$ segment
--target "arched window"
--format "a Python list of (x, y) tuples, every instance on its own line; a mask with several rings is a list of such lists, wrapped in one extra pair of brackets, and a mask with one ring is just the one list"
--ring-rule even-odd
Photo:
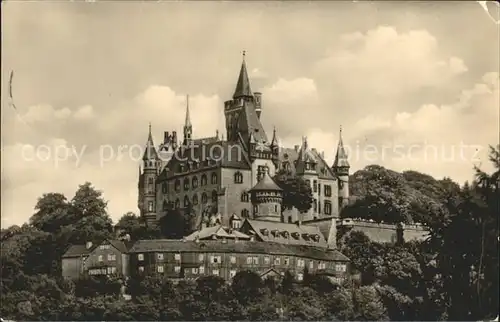
[(189, 185), (190, 183), (189, 178), (185, 178), (184, 181), (184, 191), (190, 190), (189, 189)]
[(206, 174), (203, 174), (201, 177), (201, 186), (205, 186), (207, 183), (207, 178)]
[(176, 209), (180, 208), (180, 201), (178, 197), (175, 201), (175, 207)]
[(247, 192), (243, 192), (241, 196), (241, 202), (247, 202), (249, 201), (249, 197)]
[(238, 171), (234, 175), (234, 181), (236, 184), (240, 184), (243, 183), (243, 177), (242, 173)]
[(212, 191), (212, 197), (211, 195), (212, 201), (213, 202), (215, 202), (213, 203), (217, 202), (218, 198), (217, 191), (213, 190), (215, 191)]
[(243, 209), (242, 208), (241, 213), (242, 218), (248, 218), (249, 216), (249, 211), (247, 209)]
[(184, 199), (184, 207), (188, 207), (190, 203), (189, 197), (187, 196), (185, 196)]
[(217, 175), (214, 171), (214, 173), (212, 173), (211, 178), (211, 184), (217, 184), (217, 178), (218, 180)]
[(324, 213), (327, 215), (331, 215), (332, 211), (332, 209), (331, 202), (329, 201), (325, 201), (324, 208)]
[(153, 184), (154, 182), (153, 178), (148, 178), (148, 184)]
[(193, 177), (192, 182), (192, 186), (194, 189), (198, 187), (198, 179), (195, 175), (195, 177)]
[(318, 190), (318, 185), (317, 180), (314, 180), (313, 183), (313, 192), (317, 192)]
[(167, 200), (164, 200), (163, 203), (163, 211), (166, 211), (168, 208), (168, 204)]
[(192, 201), (193, 205), (197, 205), (198, 203), (198, 197), (196, 193), (193, 197)]
[(201, 200), (202, 204), (206, 204), (208, 199), (207, 195), (204, 191), (202, 194)]
[(178, 178), (175, 182), (174, 187), (175, 191), (178, 192), (179, 192), (181, 187), (180, 181)]

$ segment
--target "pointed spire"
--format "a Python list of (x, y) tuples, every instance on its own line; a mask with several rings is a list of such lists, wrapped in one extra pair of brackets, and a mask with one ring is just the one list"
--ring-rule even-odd
[(152, 136), (151, 122), (149, 122), (149, 130), (148, 137), (146, 145), (146, 148), (143, 156), (143, 160), (154, 160), (158, 159), (156, 148), (155, 148)]
[(243, 58), (239, 76), (234, 94), (233, 93), (233, 98), (245, 97), (249, 97), (253, 96), (251, 89), (246, 66), (245, 57), (246, 52), (244, 50), (243, 52)]
[(339, 140), (336, 154), (333, 166), (335, 168), (349, 168), (350, 166), (348, 162), (348, 157), (343, 144), (342, 133), (342, 126), (340, 126), (339, 135)]
[(278, 141), (277, 143), (276, 131), (276, 127), (274, 126), (273, 126), (273, 135), (271, 143), (272, 146), (277, 145)]
[(190, 94), (186, 95), (186, 114), (185, 123), (185, 127), (191, 127), (190, 115), (189, 106), (189, 95)]

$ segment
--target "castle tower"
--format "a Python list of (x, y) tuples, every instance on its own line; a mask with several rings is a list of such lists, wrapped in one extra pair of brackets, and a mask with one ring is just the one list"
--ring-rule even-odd
[(156, 222), (156, 180), (160, 163), (160, 161), (154, 144), (151, 131), (151, 123), (149, 126), (149, 132), (146, 146), (142, 160), (143, 171), (139, 178), (139, 208), (141, 216), (145, 219), (148, 225), (154, 225)]
[(342, 128), (340, 128), (339, 135), (339, 141), (335, 158), (332, 168), (333, 172), (337, 175), (338, 181), (339, 211), (348, 204), (349, 198), (349, 172), (350, 166), (348, 161), (348, 157), (343, 144), (342, 133)]
[(265, 167), (265, 173), (259, 182), (250, 190), (252, 203), (254, 208), (254, 218), (258, 218), (260, 220), (275, 221), (282, 222), (281, 213), (281, 208), (283, 197), (283, 191), (274, 181), (270, 176), (268, 167)]
[(192, 141), (192, 126), (190, 118), (189, 103), (189, 95), (187, 95), (186, 98), (186, 115), (185, 122), (183, 130), (184, 137), (183, 144), (185, 146), (189, 146), (191, 141)]
[[(239, 136), (238, 133), (247, 131), (245, 124), (248, 122), (248, 117), (245, 115), (247, 107), (258, 112), (254, 115), (260, 115), (261, 103), (260, 105), (261, 94), (258, 93), (254, 96), (251, 89), (245, 59), (245, 52), (243, 52), (243, 58), (238, 78), (232, 99), (225, 102), (224, 105), (224, 109), (226, 124), (226, 133), (228, 141), (237, 141)], [(242, 133), (248, 135), (243, 139), (247, 140), (250, 133)]]
[(311, 209), (302, 215), (304, 220), (309, 220), (316, 219), (321, 212), (321, 205), (319, 196), (318, 181), (319, 175), (318, 177), (317, 167), (318, 161), (312, 150), (310, 148), (307, 139), (307, 137), (303, 137), (302, 141), (302, 145), (299, 151), (296, 166), (296, 171), (297, 175), (301, 176), (309, 185), (312, 191), (313, 203)]

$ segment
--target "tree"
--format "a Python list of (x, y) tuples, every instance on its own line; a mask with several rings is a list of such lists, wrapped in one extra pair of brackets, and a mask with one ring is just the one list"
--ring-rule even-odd
[(32, 216), (29, 221), (31, 225), (42, 231), (45, 231), (51, 233), (55, 233), (59, 231), (60, 227), (69, 224), (68, 219), (69, 204), (65, 196), (59, 193), (48, 193), (40, 197), (35, 207), (36, 212)]
[(295, 208), (300, 212), (303, 213), (307, 212), (311, 208), (313, 200), (312, 195), (312, 190), (310, 185), (302, 178), (298, 176), (294, 175), (290, 172), (285, 170), (280, 170), (273, 178), (280, 188), (283, 189), (283, 210)]
[(194, 231), (194, 213), (190, 205), (184, 209), (174, 208), (172, 204), (170, 204), (165, 215), (160, 219), (159, 224), (160, 229), (161, 233), (164, 238), (175, 239), (180, 239), (190, 234)]

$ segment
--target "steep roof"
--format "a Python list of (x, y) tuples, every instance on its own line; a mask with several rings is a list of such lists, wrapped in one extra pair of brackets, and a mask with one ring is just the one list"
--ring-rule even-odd
[(248, 96), (253, 96), (250, 86), (246, 65), (244, 57), (245, 57), (245, 54), (243, 54), (243, 59), (237, 83), (234, 94), (233, 93), (233, 98), (236, 98)]
[[(221, 167), (241, 169), (250, 169), (250, 162), (246, 151), (239, 143), (223, 141), (212, 138), (199, 139), (193, 140), (193, 144), (191, 148), (185, 148), (177, 151), (172, 157), (165, 168), (160, 174), (156, 181), (159, 182), (180, 174), (179, 169), (181, 165), (197, 162), (197, 168), (190, 171), (199, 170)], [(206, 160), (209, 156), (212, 161), (207, 164)]]
[(328, 250), (322, 247), (317, 247), (302, 245), (287, 245), (273, 242), (241, 241), (235, 242), (233, 241), (223, 242), (219, 240), (207, 241), (198, 241), (200, 242), (177, 240), (159, 239), (157, 240), (141, 240), (136, 242), (134, 246), (130, 249), (129, 253), (166, 252), (194, 253), (199, 252), (224, 253), (247, 253), (296, 256), (304, 257), (318, 260), (339, 261), (349, 261), (349, 258), (336, 250)]
[[(261, 240), (265, 242), (272, 242), (293, 245), (301, 245), (314, 246), (326, 248), (327, 244), (326, 239), (317, 226), (300, 225), (289, 223), (267, 221), (251, 220), (246, 219), (243, 225), (248, 224)], [(320, 240), (316, 241), (308, 236), (318, 235)], [(272, 234), (273, 231), (278, 231), (276, 235)], [(284, 232), (288, 232), (288, 237), (285, 236)], [(266, 229), (268, 233), (266, 234)]]
[(105, 241), (95, 243), (89, 248), (86, 247), (86, 245), (71, 245), (63, 255), (62, 257), (65, 258), (77, 257), (89, 255), (91, 253), (99, 246), (106, 243), (106, 241), (115, 248), (122, 253), (126, 253), (132, 245), (132, 243), (126, 241), (120, 240), (103, 240)]
[(149, 128), (148, 139), (147, 139), (145, 151), (142, 159), (145, 161), (148, 160), (156, 160), (158, 159), (158, 155), (153, 141), (151, 130), (151, 124), (149, 124)]
[(269, 175), (270, 174), (266, 171), (264, 175), (261, 179), (254, 187), (249, 190), (251, 191), (282, 191), (282, 190)]
[(265, 131), (255, 109), (255, 104), (251, 101), (245, 101), (242, 112), (239, 117), (238, 124), (238, 131), (241, 133), (244, 140), (249, 140), (251, 135), (258, 142), (269, 142)]
[[(316, 172), (320, 179), (332, 179), (332, 180), (337, 178), (330, 167), (327, 163), (316, 150), (312, 149), (311, 148), (310, 152), (315, 158), (317, 163), (316, 168)], [(299, 157), (299, 150), (297, 151), (293, 148), (281, 148), (279, 152), (279, 156), (280, 162), (288, 162), (290, 169), (292, 173), (297, 173), (295, 161), (297, 161), (297, 165), (300, 166), (298, 161)]]
[(348, 160), (348, 156), (346, 152), (343, 144), (342, 133), (342, 128), (340, 128), (339, 140), (336, 154), (335, 159), (333, 165), (334, 169), (336, 167), (346, 167), (346, 168), (350, 167)]

